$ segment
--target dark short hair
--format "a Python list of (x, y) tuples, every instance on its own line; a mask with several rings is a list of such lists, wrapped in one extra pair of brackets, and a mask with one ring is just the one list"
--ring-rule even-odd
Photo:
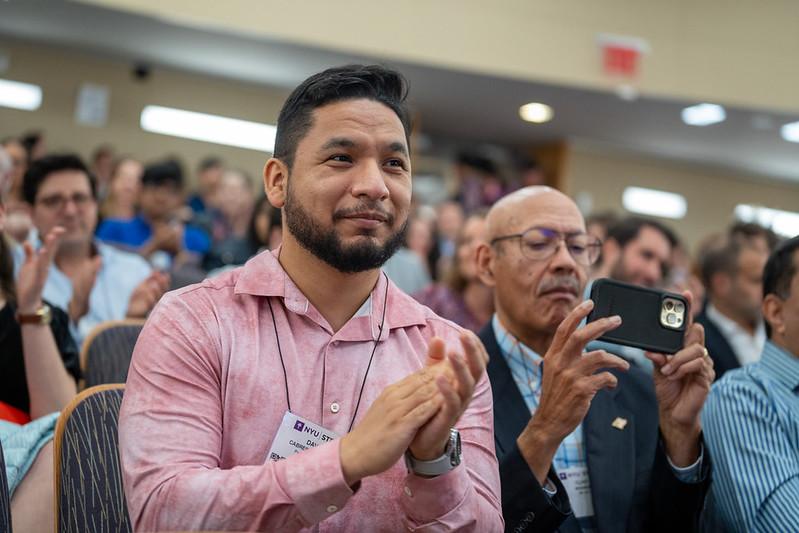
[[(771, 294), (775, 295), (781, 299), (787, 299), (790, 295), (790, 287), (797, 270), (797, 265), (794, 256), (796, 251), (799, 250), (799, 236), (796, 236), (781, 243), (771, 254), (764, 269), (763, 284), (763, 294), (764, 298)], [(766, 331), (769, 338), (771, 338), (771, 327), (766, 320)]]
[(179, 190), (183, 188), (183, 173), (181, 165), (176, 160), (169, 160), (149, 165), (146, 167), (142, 176), (142, 187), (155, 186), (171, 186)]
[(96, 180), (80, 157), (74, 154), (51, 154), (38, 159), (31, 162), (23, 178), (23, 195), (26, 202), (32, 205), (35, 203), (36, 197), (41, 186), (52, 173), (68, 170), (78, 171), (82, 172), (86, 175), (90, 185), (92, 196), (97, 199)]
[(766, 240), (769, 251), (773, 251), (783, 239), (771, 229), (752, 222), (735, 222), (729, 229), (729, 235), (735, 238), (752, 239), (760, 237)]
[(223, 168), (223, 161), (219, 157), (213, 156), (208, 156), (201, 160), (197, 168), (198, 172), (201, 173), (213, 168)]
[(661, 233), (668, 241), (671, 248), (677, 247), (678, 240), (674, 232), (668, 227), (656, 220), (631, 216), (622, 219), (608, 228), (607, 237), (608, 240), (613, 239), (623, 248), (630, 242), (637, 238), (642, 229), (646, 227), (650, 227)]
[(327, 69), (306, 79), (291, 93), (281, 109), (278, 120), (274, 152), (274, 157), (283, 161), (290, 169), (293, 164), (298, 144), (313, 124), (312, 112), (317, 108), (340, 101), (363, 98), (380, 102), (395, 112), (403, 126), (407, 142), (409, 143), (411, 125), (409, 112), (405, 104), (408, 92), (408, 84), (403, 75), (396, 71), (377, 65), (349, 65)]
[(738, 271), (738, 260), (744, 248), (744, 243), (739, 239), (717, 236), (720, 240), (712, 244), (700, 253), (698, 260), (699, 266), (699, 273), (705, 287), (710, 292), (712, 277), (721, 272), (734, 276)]

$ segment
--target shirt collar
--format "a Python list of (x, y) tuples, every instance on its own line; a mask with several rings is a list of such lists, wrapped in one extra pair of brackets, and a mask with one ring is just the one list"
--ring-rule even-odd
[[(344, 327), (335, 333), (335, 337), (340, 340), (362, 340), (356, 329), (348, 327), (351, 323), (366, 320), (371, 331), (371, 338), (377, 339), (379, 333), (381, 340), (387, 338), (390, 329), (422, 325), (426, 325), (428, 317), (424, 307), (397, 288), (382, 272), (378, 282), (367, 300)], [(321, 315), (294, 283), (278, 261), (280, 247), (274, 250), (262, 252), (251, 259), (242, 267), (234, 288), (235, 294), (270, 297), (282, 297), (288, 310), (297, 314), (306, 315), (323, 325), (329, 327)], [(380, 328), (385, 311), (385, 322), (381, 335)]]
[(761, 366), (765, 370), (780, 382), (787, 386), (790, 390), (795, 391), (799, 388), (799, 358), (773, 343), (770, 340), (766, 342), (761, 359)]
[(751, 338), (756, 338), (761, 335), (765, 336), (765, 327), (762, 320), (758, 323), (754, 334), (750, 334), (737, 323), (719, 311), (712, 303), (708, 302), (706, 306), (705, 312), (709, 319), (713, 321), (725, 335), (729, 336), (741, 334)]
[(518, 351), (538, 365), (543, 361), (543, 357), (533, 350), (525, 345), (503, 326), (496, 312), (492, 318), (492, 324), (497, 342), (502, 352), (506, 359)]

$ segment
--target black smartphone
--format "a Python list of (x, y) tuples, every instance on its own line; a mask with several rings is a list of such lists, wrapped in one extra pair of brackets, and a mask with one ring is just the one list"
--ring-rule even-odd
[(587, 318), (588, 323), (604, 317), (618, 315), (622, 318), (622, 324), (617, 328), (604, 334), (599, 340), (617, 344), (639, 348), (653, 352), (671, 354), (675, 353), (681, 349), (690, 311), (688, 301), (682, 295), (638, 286), (604, 278), (596, 280), (593, 284), (590, 297), (595, 306)]

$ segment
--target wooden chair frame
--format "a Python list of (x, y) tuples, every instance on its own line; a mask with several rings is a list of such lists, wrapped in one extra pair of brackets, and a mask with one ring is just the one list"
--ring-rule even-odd
[[(85, 375), (87, 368), (89, 347), (96, 337), (106, 330), (116, 327), (125, 326), (143, 326), (147, 320), (131, 318), (129, 319), (106, 321), (99, 324), (91, 330), (83, 342), (80, 353), (80, 364), (81, 374)], [(79, 384), (79, 390), (85, 389), (85, 379), (82, 378)]]
[(75, 408), (84, 400), (88, 397), (101, 391), (121, 389), (124, 390), (125, 384), (104, 384), (85, 389), (75, 396), (63, 410), (57, 422), (54, 437), (53, 455), (54, 459), (54, 484), (53, 488), (54, 492), (54, 533), (59, 533), (59, 527), (60, 515), (59, 511), (61, 478), (61, 455), (66, 424)]

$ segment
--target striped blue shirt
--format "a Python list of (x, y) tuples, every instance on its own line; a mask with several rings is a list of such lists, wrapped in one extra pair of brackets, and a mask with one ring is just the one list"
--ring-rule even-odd
[(799, 531), (799, 358), (767, 341), (760, 362), (727, 373), (713, 386), (702, 414), (705, 439), (714, 461), (712, 496), (715, 511), (714, 518), (722, 522), (718, 525), (729, 531), (761, 531), (766, 532)]

